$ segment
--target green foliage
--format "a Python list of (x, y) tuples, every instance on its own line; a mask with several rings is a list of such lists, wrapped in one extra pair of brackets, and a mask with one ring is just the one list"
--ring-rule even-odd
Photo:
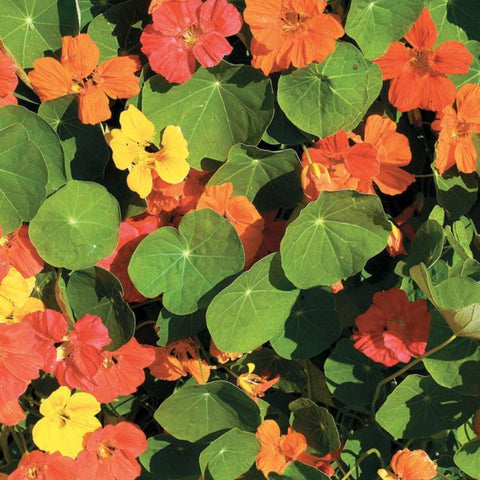
[(455, 453), (454, 460), (456, 465), (463, 471), (476, 480), (480, 478), (479, 471), (480, 473), (480, 439), (477, 438), (468, 443), (464, 445)]
[(193, 336), (200, 331), (206, 326), (205, 314), (205, 310), (200, 310), (187, 315), (180, 316), (173, 314), (164, 308), (162, 308), (157, 319), (156, 326), (160, 329), (158, 333), (158, 345), (165, 346), (178, 340)]
[(293, 462), (287, 467), (282, 475), (280, 475), (273, 473), (269, 475), (269, 479), (276, 480), (327, 480), (329, 477), (316, 468), (309, 466), (299, 462)]

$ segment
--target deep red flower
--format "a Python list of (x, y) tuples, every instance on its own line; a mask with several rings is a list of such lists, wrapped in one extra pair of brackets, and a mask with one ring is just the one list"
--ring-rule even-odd
[(132, 338), (129, 342), (113, 352), (103, 351), (103, 361), (94, 378), (95, 385), (90, 389), (85, 391), (93, 394), (100, 403), (108, 403), (114, 401), (119, 395), (128, 395), (134, 393), (139, 385), (143, 383), (145, 379), (144, 369), (152, 364), (155, 359), (155, 354), (152, 348), (140, 345), (136, 339)]
[(72, 458), (63, 456), (58, 451), (51, 454), (43, 452), (39, 450), (25, 453), (22, 457), (16, 469), (8, 476), (8, 480), (77, 480), (77, 470), (76, 463)]
[(405, 292), (397, 287), (381, 292), (374, 293), (373, 303), (367, 311), (356, 318), (356, 325), (359, 331), (354, 331), (354, 347), (376, 362), (383, 363), (387, 368), (402, 362), (406, 363), (414, 356), (424, 355), (430, 330), (431, 317), (425, 300), (421, 299), (414, 302), (410, 302)]
[(142, 454), (147, 448), (146, 436), (138, 426), (129, 422), (121, 422), (116, 425), (108, 425), (104, 427), (86, 435), (84, 441), (85, 448), (79, 455), (77, 460), (79, 480), (134, 480), (141, 474), (141, 468), (136, 458)]
[(146, 298), (140, 294), (133, 284), (128, 274), (127, 268), (131, 257), (134, 251), (143, 238), (154, 231), (160, 226), (158, 217), (147, 215), (142, 215), (138, 217), (129, 218), (122, 222), (119, 228), (119, 241), (115, 250), (110, 256), (101, 261), (96, 265), (107, 270), (114, 274), (121, 281), (124, 291), (124, 297), (127, 302), (142, 302)]
[(148, 58), (152, 69), (166, 78), (169, 82), (184, 83), (191, 77), (196, 68), (196, 60), (204, 67), (212, 67), (220, 63), (223, 57), (231, 53), (232, 48), (225, 37), (235, 35), (240, 31), (242, 24), (242, 18), (237, 9), (226, 0), (187, 0), (182, 2), (174, 1), (165, 1), (152, 12), (153, 23), (145, 28), (141, 37), (142, 51)]
[(16, 105), (18, 103), (17, 98), (13, 95), (18, 83), (18, 79), (16, 75), (16, 67), (14, 63), (3, 50), (0, 43), (0, 106), (8, 105), (12, 104)]

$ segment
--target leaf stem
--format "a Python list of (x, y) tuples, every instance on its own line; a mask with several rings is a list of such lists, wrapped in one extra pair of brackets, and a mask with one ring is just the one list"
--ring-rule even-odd
[(341, 480), (347, 480), (355, 470), (360, 464), (364, 460), (369, 456), (373, 454), (375, 454), (379, 460), (382, 468), (384, 467), (384, 463), (383, 458), (379, 451), (375, 448), (371, 448), (361, 455), (357, 461), (349, 471), (343, 476)]
[(375, 415), (375, 406), (383, 386), (393, 380), (398, 376), (403, 374), (422, 361), (426, 358), (430, 356), (443, 348), (455, 340), (458, 337), (454, 334), (443, 342), (430, 350), (421, 356), (409, 363), (399, 370), (393, 374), (385, 378), (378, 383), (371, 405), (371, 414), (373, 418)]
[(137, 331), (145, 326), (151, 325), (155, 325), (156, 323), (156, 321), (152, 320), (148, 320), (143, 322), (142, 322), (136, 326), (135, 330)]

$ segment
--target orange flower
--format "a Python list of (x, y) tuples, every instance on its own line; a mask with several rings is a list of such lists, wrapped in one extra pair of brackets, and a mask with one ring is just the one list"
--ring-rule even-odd
[(401, 254), (406, 255), (407, 253), (404, 247), (403, 242), (403, 234), (401, 230), (392, 222), (390, 222), (392, 228), (391, 233), (388, 239), (386, 249), (388, 253), (391, 257), (394, 257)]
[(327, 0), (319, 0), (314, 2), (310, 0), (246, 0), (246, 8), (244, 12), (245, 21), (249, 24), (253, 37), (251, 44), (252, 62), (253, 67), (259, 68), (267, 75), (272, 72), (277, 72), (288, 68), (290, 64), (298, 68), (304, 67), (313, 62), (322, 62), (335, 48), (336, 40), (344, 35), (344, 30), (336, 15), (323, 13), (327, 5)]
[(383, 469), (378, 470), (378, 473), (382, 480), (431, 480), (437, 476), (437, 467), (424, 450), (417, 450), (411, 451), (406, 448), (395, 453), (390, 463), (393, 473), (387, 471)]
[(408, 47), (398, 41), (392, 43), (385, 55), (374, 61), (382, 68), (384, 80), (391, 80), (389, 95), (390, 102), (401, 111), (407, 111), (419, 108), (435, 111), (439, 111), (455, 100), (456, 89), (453, 83), (446, 75), (451, 74), (467, 74), (473, 59), (471, 54), (462, 43), (455, 41), (446, 41), (433, 50), (433, 47), (437, 40), (437, 29), (432, 19), (428, 9), (424, 9), (421, 15), (405, 36), (406, 41), (414, 48)]
[(209, 208), (215, 211), (226, 218), (234, 227), (238, 234), (245, 250), (245, 263), (248, 267), (253, 261), (255, 256), (259, 249), (262, 242), (262, 234), (264, 226), (264, 220), (247, 197), (239, 195), (232, 197), (233, 187), (232, 183), (226, 183), (218, 186), (207, 186), (200, 198), (197, 205), (198, 210)]
[(0, 47), (0, 106), (12, 104), (16, 105), (18, 103), (17, 99), (13, 94), (17, 86), (18, 82), (16, 74), (16, 67), (14, 63)]
[(265, 396), (265, 391), (267, 390), (279, 381), (280, 378), (278, 374), (274, 379), (268, 380), (263, 376), (260, 376), (252, 373), (255, 369), (255, 364), (251, 363), (247, 364), (248, 369), (248, 373), (240, 375), (237, 379), (237, 385), (249, 395), (253, 399), (257, 402), (257, 398)]
[(220, 351), (216, 345), (215, 344), (213, 340), (212, 340), (210, 344), (210, 347), (209, 352), (220, 364), (224, 364), (230, 361), (233, 361), (242, 357), (244, 353), (224, 352)]
[(436, 156), (434, 165), (441, 174), (456, 164), (459, 171), (465, 173), (471, 173), (475, 171), (476, 167), (477, 153), (472, 138), (475, 133), (480, 133), (480, 86), (473, 84), (467, 84), (460, 88), (457, 94), (456, 101), (456, 110), (451, 106), (445, 107), (442, 112), (437, 113), (437, 120), (432, 124), (432, 128), (440, 131), (439, 138), (436, 147)]
[(50, 57), (37, 59), (34, 64), (34, 70), (29, 73), (29, 78), (41, 101), (51, 100), (67, 94), (74, 93), (79, 97), (79, 117), (82, 123), (89, 124), (95, 124), (109, 119), (111, 115), (108, 97), (115, 99), (120, 98), (129, 98), (139, 93), (138, 77), (133, 74), (142, 67), (137, 56), (128, 56), (111, 58), (99, 65), (100, 51), (88, 34), (81, 34), (75, 37), (68, 36), (62, 37), (62, 54), (60, 62)]

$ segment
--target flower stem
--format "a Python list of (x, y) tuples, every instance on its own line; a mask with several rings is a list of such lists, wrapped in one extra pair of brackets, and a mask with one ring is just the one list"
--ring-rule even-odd
[(409, 363), (399, 370), (393, 374), (385, 378), (378, 383), (371, 405), (371, 414), (373, 418), (375, 415), (375, 406), (383, 386), (393, 380), (398, 376), (403, 374), (422, 361), (451, 343), (458, 337), (454, 334), (442, 343), (433, 348), (421, 356)]
[(302, 148), (304, 152), (309, 163), (309, 164), (313, 164), (313, 162), (310, 156), (310, 154), (307, 147), (303, 144), (302, 143)]
[(379, 460), (382, 468), (384, 467), (384, 463), (383, 458), (379, 451), (375, 448), (371, 448), (361, 455), (357, 461), (349, 471), (343, 476), (341, 480), (347, 480), (363, 460), (364, 460), (369, 456), (373, 454), (375, 454)]

